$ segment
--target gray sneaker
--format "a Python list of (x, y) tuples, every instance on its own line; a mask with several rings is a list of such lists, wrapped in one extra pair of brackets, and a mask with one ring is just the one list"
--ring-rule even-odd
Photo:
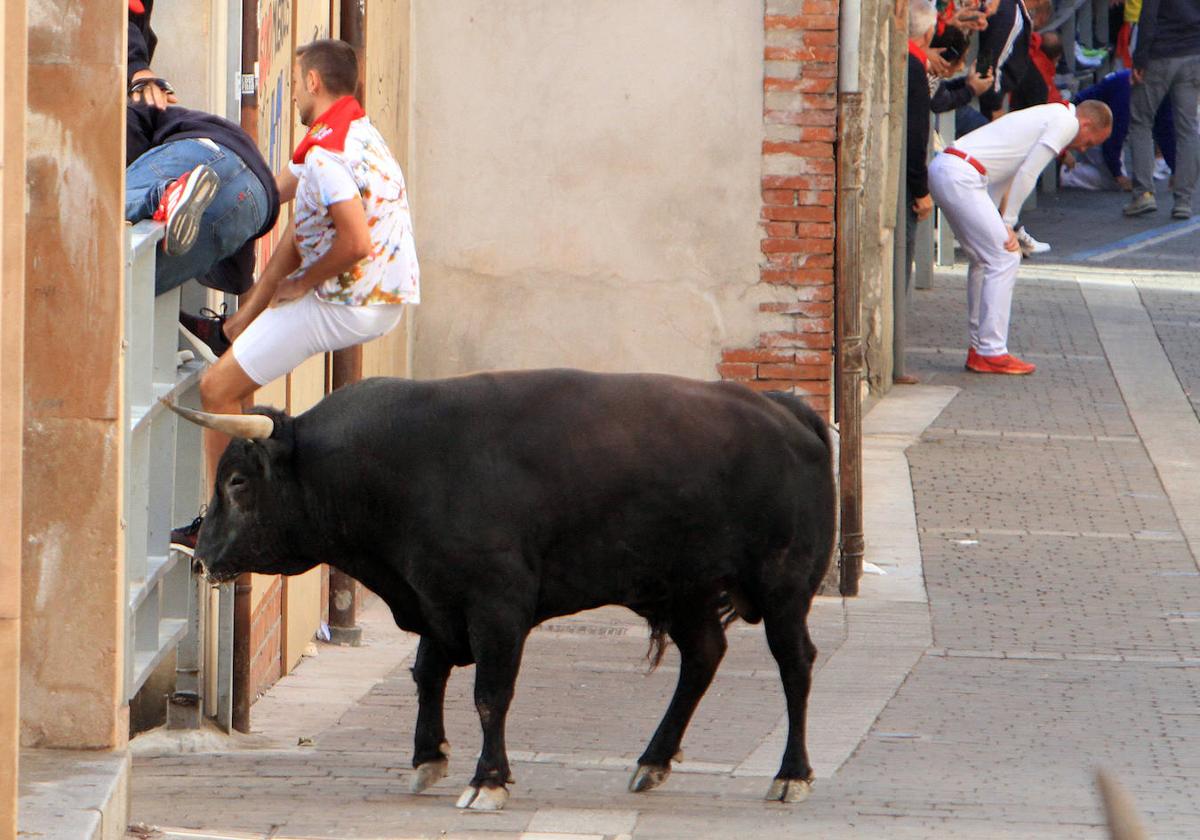
[(1182, 220), (1190, 219), (1192, 215), (1192, 211), (1189, 204), (1181, 203), (1177, 203), (1174, 207), (1171, 214), (1173, 219)]
[(1156, 212), (1157, 208), (1156, 200), (1154, 194), (1150, 192), (1143, 192), (1132, 199), (1130, 203), (1124, 207), (1123, 212), (1125, 216), (1136, 216)]

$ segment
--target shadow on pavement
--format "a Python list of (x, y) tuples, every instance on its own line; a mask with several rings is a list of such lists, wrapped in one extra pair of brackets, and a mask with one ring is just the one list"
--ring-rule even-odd
[(1200, 213), (1184, 221), (1172, 219), (1173, 197), (1165, 182), (1159, 180), (1156, 196), (1158, 207), (1156, 212), (1132, 218), (1123, 216), (1122, 209), (1130, 200), (1130, 193), (1059, 189), (1055, 194), (1038, 193), (1038, 207), (1023, 212), (1022, 221), (1033, 236), (1052, 245), (1053, 250), (1046, 254), (1028, 258), (1026, 264), (1086, 265), (1097, 268), (1127, 268), (1195, 272), (1200, 271)]

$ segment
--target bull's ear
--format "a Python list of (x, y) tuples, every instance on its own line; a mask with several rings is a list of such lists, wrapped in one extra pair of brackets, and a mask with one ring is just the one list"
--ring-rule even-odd
[(252, 441), (250, 449), (257, 466), (266, 476), (270, 474), (274, 463), (290, 462), (294, 448), (294, 423), (293, 418), (281, 412), (270, 410), (262, 412), (273, 420), (274, 426), (272, 435), (267, 439)]

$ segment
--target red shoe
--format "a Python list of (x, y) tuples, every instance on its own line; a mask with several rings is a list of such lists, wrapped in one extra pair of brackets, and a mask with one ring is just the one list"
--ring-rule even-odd
[(200, 164), (168, 185), (152, 218), (167, 225), (163, 242), (163, 252), (169, 256), (177, 256), (187, 253), (197, 241), (202, 215), (216, 196), (220, 186), (219, 176), (208, 165)]
[(972, 347), (968, 353), (968, 358), (965, 366), (968, 370), (979, 373), (988, 373), (1012, 375), (1027, 375), (1033, 373), (1036, 369), (1036, 365), (1025, 362), (1007, 353), (989, 356), (981, 355)]

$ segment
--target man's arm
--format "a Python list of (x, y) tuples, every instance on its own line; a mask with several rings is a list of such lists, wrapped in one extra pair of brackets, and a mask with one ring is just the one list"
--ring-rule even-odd
[[(127, 89), (134, 81), (145, 78), (155, 78), (155, 74), (150, 66), (154, 44), (154, 37), (151, 30), (149, 41), (138, 23), (131, 19), (128, 24), (127, 61)], [(134, 102), (144, 102), (161, 110), (178, 101), (178, 97), (172, 92), (168, 92), (151, 81), (131, 97)], [(146, 18), (146, 12), (138, 17)]]
[(1100, 147), (1107, 166), (1114, 179), (1122, 178), (1124, 174), (1122, 159), (1122, 150), (1128, 134), (1130, 119), (1131, 80), (1116, 76), (1101, 83), (1102, 94), (1099, 98), (1108, 105), (1113, 116), (1113, 121), (1110, 135)]
[(279, 284), (270, 305), (278, 305), (301, 297), (322, 283), (351, 269), (371, 253), (372, 243), (364, 206), (360, 197), (356, 196), (327, 206), (334, 228), (334, 236), (329, 250), (301, 273)]
[(921, 61), (910, 55), (908, 59), (907, 102), (907, 145), (906, 176), (909, 195), (915, 200), (928, 195), (927, 160), (930, 119), (928, 79)]
[(1050, 162), (1056, 159), (1060, 152), (1043, 138), (1039, 140), (1026, 156), (1025, 160), (1013, 177), (1006, 195), (1005, 207), (1002, 212), (1003, 219), (1009, 227), (1014, 227), (1017, 223), (1021, 209), (1034, 186), (1040, 174)]
[(956, 110), (960, 106), (968, 104), (974, 95), (967, 86), (966, 76), (942, 82), (931, 97), (931, 112), (936, 113), (943, 113)]
[(145, 38), (139, 26), (132, 21), (128, 22), (127, 69), (127, 84), (132, 82), (137, 71), (149, 70), (150, 64), (149, 53)]
[(294, 199), (298, 183), (298, 178), (292, 171), (289, 165), (285, 165), (281, 171), (276, 175), (276, 185), (281, 204), (286, 204)]
[(238, 310), (229, 317), (224, 325), (223, 330), (227, 338), (232, 342), (270, 304), (283, 278), (295, 271), (301, 265), (301, 259), (295, 243), (293, 223), (289, 222), (287, 229), (273, 250), (270, 258), (259, 279), (240, 303)]

